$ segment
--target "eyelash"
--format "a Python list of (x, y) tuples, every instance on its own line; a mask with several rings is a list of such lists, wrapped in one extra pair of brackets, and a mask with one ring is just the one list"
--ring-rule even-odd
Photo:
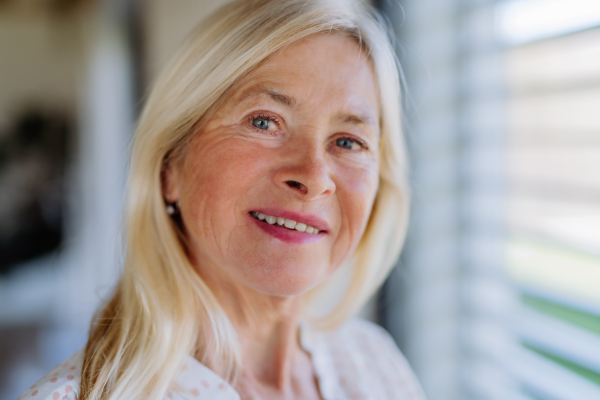
[(365, 142), (355, 137), (351, 136), (343, 136), (335, 139), (335, 141), (339, 140), (340, 139), (344, 139), (349, 140), (355, 142), (364, 150), (368, 150), (369, 148)]
[(248, 122), (251, 128), (256, 131), (260, 132), (261, 134), (276, 135), (276, 133), (274, 132), (269, 131), (260, 129), (256, 127), (252, 124), (255, 120), (262, 119), (268, 120), (275, 123), (278, 127), (280, 125), (280, 121), (275, 117), (270, 115), (262, 114), (255, 114), (248, 117)]

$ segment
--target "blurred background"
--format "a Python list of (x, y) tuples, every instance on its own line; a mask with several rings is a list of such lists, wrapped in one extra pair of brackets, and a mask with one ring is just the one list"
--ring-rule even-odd
[[(600, 3), (596, 0), (381, 0), (374, 2), (395, 28), (398, 54), (406, 76), (404, 114), (412, 168), (413, 203), (411, 229), (400, 263), (365, 312), (366, 316), (388, 328), (410, 361), (431, 400), (503, 399), (530, 400), (600, 399)], [(145, 93), (182, 38), (222, 0), (0, 0), (0, 400), (12, 400), (85, 343), (90, 316), (120, 274), (120, 216), (131, 136)]]

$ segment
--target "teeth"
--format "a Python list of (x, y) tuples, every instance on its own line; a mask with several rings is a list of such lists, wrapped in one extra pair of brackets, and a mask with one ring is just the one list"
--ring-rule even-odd
[(270, 216), (255, 211), (249, 213), (254, 217), (262, 221), (266, 221), (268, 223), (272, 225), (276, 223), (280, 226), (283, 226), (291, 230), (296, 230), (300, 232), (305, 232), (311, 234), (318, 234), (319, 230), (311, 226), (309, 226), (303, 223), (297, 223), (296, 221), (280, 217)]

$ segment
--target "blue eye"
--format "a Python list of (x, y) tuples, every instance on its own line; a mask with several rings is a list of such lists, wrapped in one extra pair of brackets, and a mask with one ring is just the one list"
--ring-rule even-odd
[(256, 118), (252, 120), (252, 125), (259, 129), (264, 130), (268, 130), (270, 126), (271, 122), (271, 121), (265, 118)]
[(352, 139), (348, 138), (340, 138), (335, 141), (337, 146), (345, 149), (352, 150), (358, 150), (362, 148), (363, 146), (356, 141)]

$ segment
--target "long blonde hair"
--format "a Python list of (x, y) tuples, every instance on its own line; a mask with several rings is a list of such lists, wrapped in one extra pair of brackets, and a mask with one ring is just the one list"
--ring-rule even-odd
[[(319, 32), (341, 32), (355, 39), (372, 62), (379, 85), (381, 111), (381, 159), (379, 188), (366, 230), (352, 258), (351, 277), (343, 298), (332, 312), (319, 320), (322, 325), (337, 326), (360, 309), (383, 281), (395, 263), (405, 237), (408, 214), (407, 160), (401, 130), (399, 68), (382, 17), (367, 5), (345, 1), (309, 0), (238, 0), (223, 7), (204, 21), (190, 36), (157, 81), (141, 116), (134, 142), (126, 206), (126, 254), (123, 274), (113, 296), (94, 319), (85, 351), (80, 391), (80, 400), (115, 399), (162, 399), (186, 356), (211, 353), (225, 366), (223, 377), (233, 383), (241, 368), (241, 355), (235, 331), (210, 289), (195, 271), (187, 257), (181, 234), (176, 223), (167, 215), (161, 185), (161, 174), (167, 160), (184, 149), (191, 136), (209, 117), (227, 90), (268, 57), (299, 39)], [(328, 292), (330, 281), (312, 291)]]

